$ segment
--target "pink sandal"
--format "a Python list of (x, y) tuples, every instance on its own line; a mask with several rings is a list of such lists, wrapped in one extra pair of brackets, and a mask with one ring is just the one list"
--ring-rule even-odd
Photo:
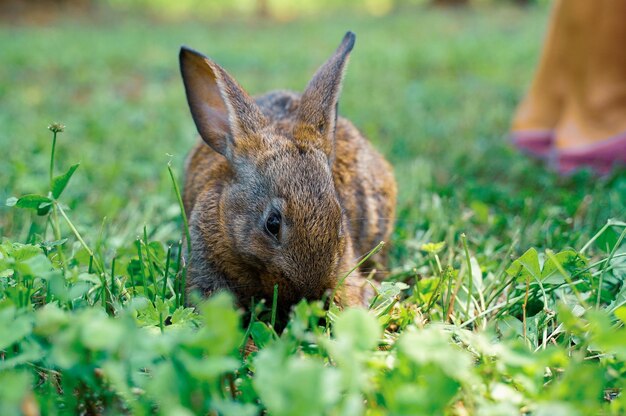
[(626, 165), (626, 131), (618, 136), (596, 143), (570, 149), (555, 150), (554, 155), (554, 164), (559, 173), (564, 174), (568, 174), (579, 168), (587, 166), (591, 168), (596, 172), (602, 175), (609, 174), (613, 167), (620, 165)]
[(511, 133), (510, 140), (515, 147), (528, 155), (542, 159), (548, 158), (552, 150), (554, 139), (554, 131), (550, 130), (530, 130), (526, 131), (518, 131)]

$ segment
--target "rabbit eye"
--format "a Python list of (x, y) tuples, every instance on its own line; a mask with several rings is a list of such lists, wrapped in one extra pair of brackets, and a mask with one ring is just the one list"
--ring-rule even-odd
[(279, 239), (279, 235), (281, 223), (281, 214), (275, 211), (272, 211), (266, 220), (265, 227), (267, 233), (272, 236), (277, 240)]

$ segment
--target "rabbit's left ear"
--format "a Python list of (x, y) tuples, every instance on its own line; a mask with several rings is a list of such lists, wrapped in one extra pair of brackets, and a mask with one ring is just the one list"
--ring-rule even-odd
[(203, 140), (216, 151), (232, 162), (235, 157), (256, 146), (255, 133), (266, 125), (267, 121), (254, 101), (224, 69), (203, 55), (189, 48), (182, 47), (180, 51), (180, 67), (188, 102), (194, 121)]
[(347, 32), (338, 48), (333, 55), (316, 73), (305, 90), (301, 98), (295, 134), (296, 139), (309, 141), (314, 140), (317, 146), (323, 150), (329, 156), (333, 154), (335, 128), (337, 116), (337, 104), (344, 72), (347, 61), (355, 42), (355, 33)]

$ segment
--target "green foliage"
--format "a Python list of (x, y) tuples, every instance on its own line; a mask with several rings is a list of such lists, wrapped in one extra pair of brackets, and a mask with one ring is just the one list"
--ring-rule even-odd
[[(347, 309), (302, 301), (294, 307), (282, 331), (274, 329), (269, 299), (244, 315), (225, 292), (198, 303), (196, 308), (185, 307), (184, 221), (175, 187), (183, 154), (194, 136), (175, 66), (177, 43), (204, 46), (254, 93), (281, 86), (300, 89), (346, 28), (343, 18), (259, 28), (243, 22), (208, 28), (194, 23), (182, 26), (130, 21), (116, 22), (113, 29), (76, 23), (63, 27), (0, 29), (7, 64), (0, 67), (0, 92), (0, 124), (0, 143), (7, 151), (0, 163), (0, 198), (5, 201), (0, 222), (0, 414), (199, 414), (250, 415), (326, 414), (575, 415), (625, 413), (626, 347), (626, 223), (615, 219), (626, 213), (626, 179), (622, 171), (600, 180), (585, 172), (563, 179), (501, 144), (513, 106), (531, 72), (543, 15), (511, 9), (488, 11), (402, 13), (383, 20), (354, 16), (348, 22), (361, 36), (346, 81), (342, 110), (394, 161), (401, 190), (398, 221), (391, 247), (392, 266), (368, 309)], [(52, 124), (54, 152), (41, 117), (59, 116), (69, 117), (68, 128)], [(149, 27), (154, 37), (146, 47), (144, 33)], [(172, 168), (165, 154), (177, 150)], [(66, 167), (54, 175), (55, 162)]]
[(298, 1), (282, 0), (213, 0), (209, 2), (200, 0), (179, 0), (174, 2), (165, 0), (137, 0), (130, 2), (119, 0), (100, 0), (101, 3), (113, 9), (128, 12), (148, 12), (162, 18), (173, 19), (185, 19), (201, 17), (207, 19), (216, 20), (220, 18), (237, 16), (254, 17), (263, 19), (290, 20), (304, 16), (324, 16), (342, 12), (366, 14), (377, 16), (383, 16), (390, 13), (409, 10), (427, 6), (459, 6), (476, 7), (487, 6), (492, 7), (515, 4), (522, 6), (545, 6), (550, 4), (549, 0), (408, 0), (302, 0)]

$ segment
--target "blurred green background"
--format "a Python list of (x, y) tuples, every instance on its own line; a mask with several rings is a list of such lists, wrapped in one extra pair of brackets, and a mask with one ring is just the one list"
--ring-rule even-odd
[[(516, 246), (575, 246), (589, 237), (609, 218), (625, 212), (626, 178), (620, 173), (598, 180), (585, 171), (566, 179), (511, 149), (506, 141), (511, 116), (533, 74), (549, 12), (547, 2), (478, 0), (456, 7), (447, 7), (455, 1), (374, 0), (352, 1), (241, 1), (160, 0), (56, 1), (23, 2), (0, 0), (2, 10), (0, 84), (0, 201), (15, 195), (45, 191), (51, 135), (46, 126), (56, 120), (67, 126), (58, 143), (58, 171), (80, 160), (81, 165), (64, 197), (83, 228), (91, 228), (90, 239), (95, 239), (105, 216), (103, 232), (112, 246), (134, 237), (147, 222), (153, 238), (178, 239), (180, 235), (177, 206), (166, 167), (171, 158), (181, 180), (184, 157), (197, 138), (185, 100), (177, 62), (178, 49), (182, 43), (203, 52), (225, 67), (252, 95), (281, 87), (301, 91), (318, 66), (330, 55), (348, 29), (358, 34), (340, 101), (340, 114), (351, 119), (394, 164), (400, 188), (399, 217), (394, 246), (396, 263), (402, 265), (420, 241), (442, 241), (453, 230), (469, 231), (487, 255), (516, 241)], [(27, 213), (1, 207), (0, 212), (0, 235), (22, 238), (33, 233)]]
[(168, 19), (187, 19), (192, 16), (196, 18), (213, 20), (227, 18), (240, 17), (285, 21), (305, 17), (335, 14), (339, 12), (358, 13), (366, 13), (377, 17), (420, 6), (478, 6), (511, 5), (525, 6), (550, 4), (550, 0), (298, 0), (175, 0), (32, 0), (1, 0), (0, 9), (6, 15), (10, 14), (12, 18), (26, 18), (32, 21), (50, 21), (57, 13), (88, 14), (107, 12), (130, 12)]

